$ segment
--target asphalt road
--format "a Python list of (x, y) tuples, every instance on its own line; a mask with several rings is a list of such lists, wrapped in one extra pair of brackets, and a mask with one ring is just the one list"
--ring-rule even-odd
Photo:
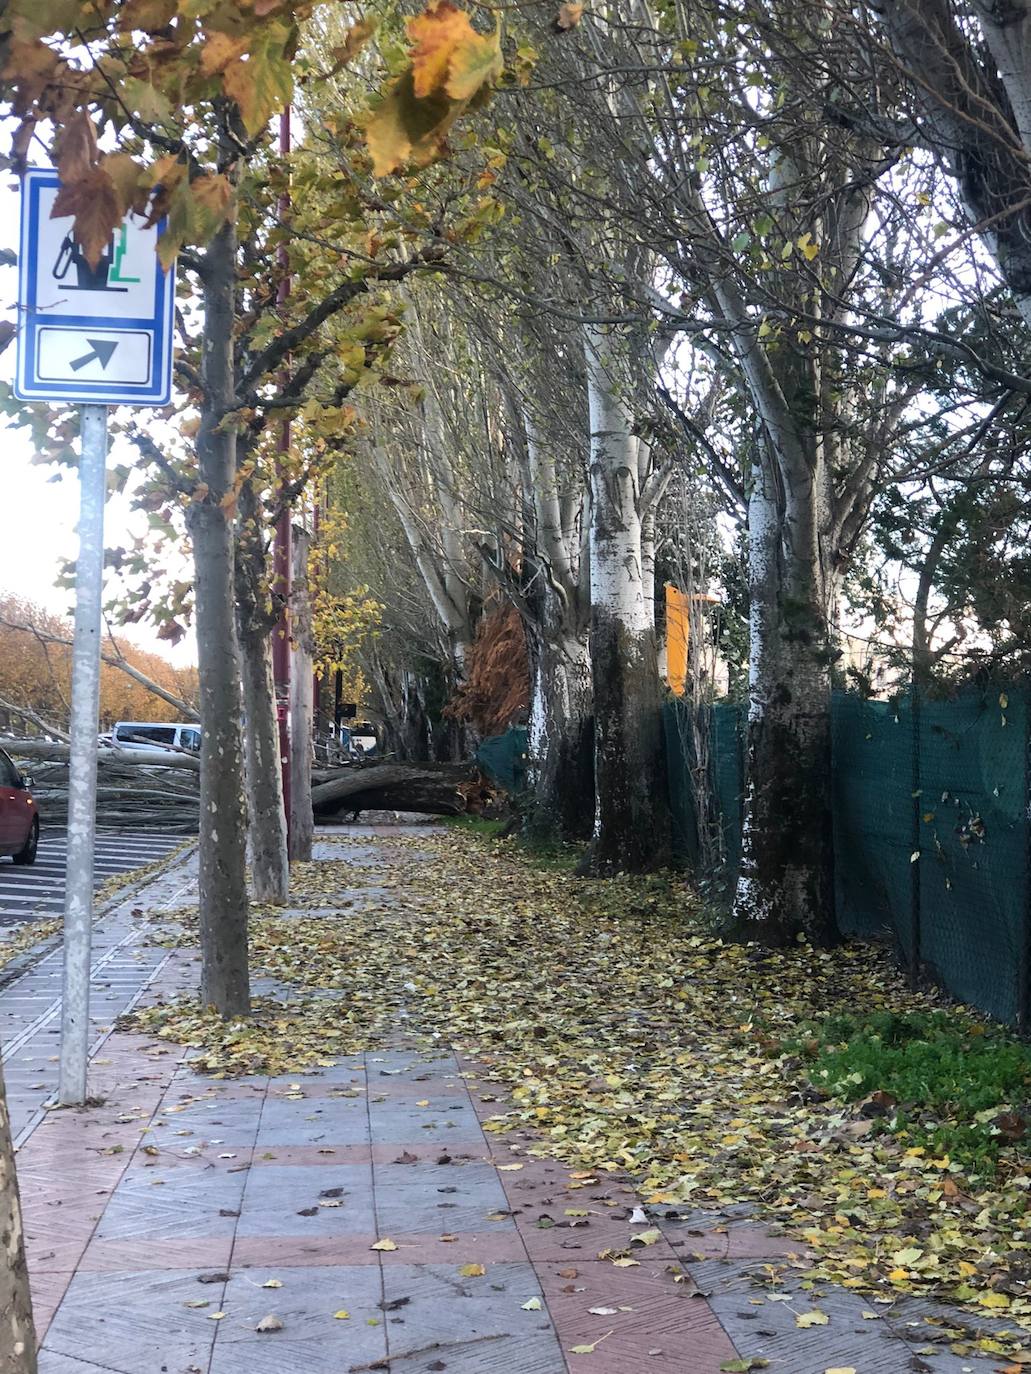
[[(66, 851), (65, 832), (44, 830), (41, 835), (36, 863), (30, 866), (15, 866), (9, 858), (0, 858), (0, 927), (34, 917), (51, 916), (63, 912)], [(106, 878), (153, 862), (181, 844), (184, 837), (180, 835), (104, 831), (98, 834), (95, 852), (95, 883), (99, 886)]]

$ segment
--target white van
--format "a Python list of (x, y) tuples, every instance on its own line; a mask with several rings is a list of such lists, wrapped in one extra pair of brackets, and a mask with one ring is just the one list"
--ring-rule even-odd
[(200, 752), (201, 734), (199, 726), (169, 722), (119, 722), (114, 727), (110, 741), (114, 747), (157, 752), (164, 752), (170, 749), (184, 750), (195, 754)]

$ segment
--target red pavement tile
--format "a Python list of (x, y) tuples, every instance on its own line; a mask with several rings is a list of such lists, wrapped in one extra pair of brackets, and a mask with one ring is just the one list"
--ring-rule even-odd
[(223, 1238), (211, 1237), (177, 1240), (94, 1240), (85, 1251), (77, 1267), (80, 1272), (105, 1272), (178, 1269), (216, 1269), (228, 1267), (233, 1242), (228, 1236)]
[(233, 1268), (322, 1266), (330, 1264), (342, 1266), (365, 1265), (378, 1265), (380, 1254), (370, 1249), (376, 1237), (342, 1236), (338, 1237), (300, 1238), (274, 1236), (270, 1237), (237, 1237), (233, 1247), (231, 1262)]
[(259, 1169), (264, 1165), (290, 1165), (303, 1166), (320, 1165), (365, 1164), (376, 1157), (366, 1144), (353, 1144), (330, 1147), (300, 1146), (270, 1146), (266, 1149), (257, 1148), (251, 1162), (252, 1168)]

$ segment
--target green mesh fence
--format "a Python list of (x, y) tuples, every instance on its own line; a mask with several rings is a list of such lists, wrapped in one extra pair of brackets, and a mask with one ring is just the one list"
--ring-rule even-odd
[[(904, 962), (917, 965), (955, 996), (1005, 1021), (1027, 1021), (1027, 953), (1029, 936), (1028, 779), (1029, 696), (1025, 688), (994, 688), (948, 700), (867, 701), (846, 693), (835, 694), (832, 705), (834, 834), (837, 919), (843, 933), (893, 940)], [(708, 718), (710, 769), (722, 827), (726, 889), (731, 891), (740, 855), (743, 714), (739, 707), (717, 706)], [(694, 753), (685, 709), (674, 703), (665, 709), (676, 844), (683, 859), (695, 863), (699, 850), (691, 777)]]
[(528, 733), (525, 727), (511, 727), (505, 734), (483, 740), (476, 752), (476, 761), (485, 774), (512, 794), (522, 790), (526, 781), (528, 746)]

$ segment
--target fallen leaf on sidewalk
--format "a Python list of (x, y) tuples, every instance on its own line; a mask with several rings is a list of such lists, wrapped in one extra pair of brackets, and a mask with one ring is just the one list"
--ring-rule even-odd
[(284, 1324), (278, 1317), (273, 1314), (267, 1315), (258, 1322), (255, 1329), (258, 1333), (266, 1334), (281, 1331)]
[(532, 1297), (521, 1305), (522, 1310), (531, 1311), (538, 1311), (542, 1310), (543, 1305), (540, 1297)]
[(602, 1306), (588, 1308), (588, 1312), (593, 1315), (602, 1315), (607, 1316), (616, 1314), (618, 1309), (614, 1307)]
[(188, 1308), (195, 1309), (200, 1309), (210, 1306), (210, 1301), (203, 1299), (194, 1299), (192, 1300), (187, 1300), (183, 1305)]
[(384, 1238), (371, 1245), (371, 1250), (376, 1251), (395, 1251), (399, 1248), (394, 1241), (388, 1238)]
[(521, 1163), (509, 1163), (507, 1164), (500, 1164), (496, 1166), (499, 1171), (513, 1171), (522, 1170), (525, 1166)]
[(484, 1276), (486, 1272), (485, 1268), (482, 1264), (474, 1263), (470, 1263), (460, 1267), (458, 1271), (461, 1276), (466, 1277), (477, 1277)]
[(759, 1357), (751, 1357), (724, 1361), (719, 1367), (721, 1374), (747, 1374), (751, 1371), (768, 1367), (768, 1361)]
[(218, 1321), (222, 1319), (227, 1315), (225, 1311), (221, 1311), (211, 1314), (209, 1314), (207, 1319), (214, 1321)]
[(824, 1371), (824, 1374), (857, 1374), (855, 1366), (848, 1366), (846, 1367), (835, 1367), (829, 1368)]
[(577, 1354), (592, 1354), (601, 1343), (613, 1334), (613, 1330), (611, 1330), (591, 1344), (581, 1344), (570, 1348), (570, 1353)]
[(657, 1228), (652, 1229), (635, 1235), (631, 1238), (632, 1243), (647, 1246), (653, 1245), (662, 1238), (661, 1231)]
[(282, 1281), (276, 1278), (270, 1278), (261, 1285), (263, 1288), (272, 1289), (277, 1289), (283, 1286)]
[(796, 1326), (803, 1329), (807, 1329), (819, 1325), (826, 1325), (829, 1321), (827, 1314), (817, 1310), (796, 1315)]
[(340, 1320), (345, 1320), (350, 1318), (350, 1312), (345, 1309), (341, 1309), (333, 1314), (335, 1319)]

